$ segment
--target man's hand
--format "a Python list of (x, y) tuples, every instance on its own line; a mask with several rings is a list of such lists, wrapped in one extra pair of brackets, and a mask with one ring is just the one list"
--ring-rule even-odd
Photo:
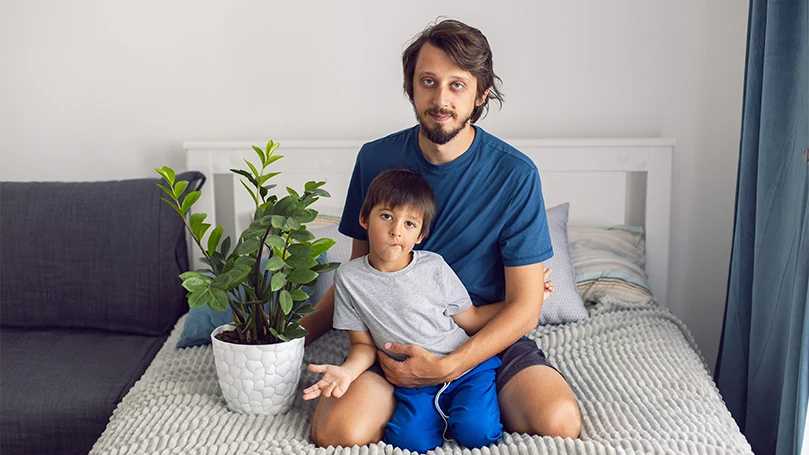
[(392, 343), (385, 343), (385, 349), (392, 353), (407, 356), (407, 360), (400, 362), (390, 357), (382, 350), (378, 350), (378, 358), (388, 381), (397, 386), (412, 388), (438, 384), (455, 378), (447, 378), (446, 366), (441, 363), (442, 359), (435, 356), (421, 347), (413, 345), (404, 345)]
[(318, 365), (310, 364), (307, 369), (316, 373), (324, 373), (324, 376), (315, 384), (303, 390), (303, 400), (310, 400), (320, 396), (338, 398), (342, 397), (348, 389), (352, 381), (351, 375), (341, 367), (333, 365)]

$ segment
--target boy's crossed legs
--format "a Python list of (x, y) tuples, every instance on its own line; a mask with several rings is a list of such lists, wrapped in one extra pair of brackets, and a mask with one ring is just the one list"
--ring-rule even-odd
[[(512, 376), (498, 392), (499, 405), (505, 429), (512, 432), (576, 438), (580, 433), (581, 415), (574, 394), (561, 374), (546, 363), (526, 367)], [(368, 370), (359, 377), (345, 395), (338, 399), (321, 397), (312, 421), (312, 440), (320, 447), (364, 445), (377, 442), (383, 439), (387, 422), (392, 418), (395, 408), (394, 387), (376, 372)]]

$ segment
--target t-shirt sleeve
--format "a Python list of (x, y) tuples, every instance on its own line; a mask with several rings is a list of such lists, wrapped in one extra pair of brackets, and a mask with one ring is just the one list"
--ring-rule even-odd
[(351, 179), (350, 180), (345, 203), (338, 230), (346, 236), (359, 240), (367, 240), (367, 233), (363, 227), (359, 224), (359, 216), (365, 197), (365, 191), (362, 184), (362, 169), (363, 149), (361, 149), (357, 156)]
[(522, 180), (514, 192), (506, 211), (506, 221), (498, 239), (501, 251), (504, 266), (518, 266), (532, 264), (544, 261), (553, 256), (553, 252), (546, 215), (539, 174), (536, 169), (532, 169)]
[(459, 278), (446, 262), (441, 260), (441, 271), (440, 275), (442, 278), (447, 306), (444, 312), (445, 316), (451, 316), (462, 312), (471, 307), (472, 303), (468, 292)]
[(338, 269), (335, 273), (334, 278), (334, 289), (335, 297), (334, 306), (333, 327), (336, 329), (358, 331), (368, 331), (368, 329), (360, 317), (354, 305), (353, 298), (347, 290)]

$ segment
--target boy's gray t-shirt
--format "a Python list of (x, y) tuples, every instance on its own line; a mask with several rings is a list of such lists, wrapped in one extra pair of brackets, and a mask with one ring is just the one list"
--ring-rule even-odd
[[(337, 329), (357, 331), (369, 331), (377, 347), (383, 350), (385, 342), (418, 345), (437, 356), (446, 356), (467, 341), (469, 337), (450, 317), (467, 309), (472, 305), (469, 295), (460, 280), (439, 254), (421, 250), (414, 251), (411, 263), (403, 269), (395, 272), (381, 272), (371, 267), (367, 255), (353, 260), (336, 269), (334, 280), (335, 303), (333, 325)], [(401, 360), (401, 356), (390, 355)]]

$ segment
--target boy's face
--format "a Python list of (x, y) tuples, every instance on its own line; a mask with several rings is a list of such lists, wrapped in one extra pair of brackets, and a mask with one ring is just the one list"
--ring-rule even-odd
[(360, 224), (368, 231), (369, 251), (369, 260), (372, 266), (379, 271), (390, 272), (400, 270), (407, 266), (411, 260), (410, 254), (415, 244), (419, 244), (423, 240), (422, 232), (422, 213), (404, 205), (393, 209), (384, 204), (379, 204), (372, 209), (367, 220), (360, 219)]

